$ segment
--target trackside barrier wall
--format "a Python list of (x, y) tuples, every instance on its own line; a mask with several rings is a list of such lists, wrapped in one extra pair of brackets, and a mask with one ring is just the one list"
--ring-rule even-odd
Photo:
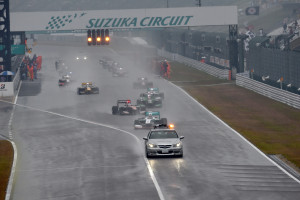
[(224, 69), (220, 69), (212, 66), (205, 63), (200, 62), (196, 60), (185, 57), (178, 54), (171, 53), (163, 50), (158, 49), (158, 54), (159, 56), (167, 58), (167, 59), (176, 61), (184, 64), (194, 68), (205, 72), (216, 77), (223, 79), (229, 79), (229, 71), (231, 70)]
[(20, 81), (20, 75), (19, 71), (21, 70), (18, 70), (12, 82), (0, 82), (0, 96), (4, 97), (5, 95), (5, 97), (14, 96), (15, 92), (17, 89), (19, 85)]
[(23, 56), (20, 56), (13, 59), (16, 59), (11, 61), (17, 66), (13, 66), (11, 67), (17, 69), (17, 73), (16, 71), (14, 78), (12, 82), (0, 82), (0, 97), (8, 97), (13, 96), (15, 95), (15, 91), (17, 90), (20, 83), (20, 72), (19, 68), (20, 64), (23, 59)]
[(298, 109), (300, 109), (300, 95), (295, 94), (278, 88), (273, 87), (255, 80), (249, 78), (249, 72), (244, 72), (246, 73), (241, 73), (236, 75), (236, 85), (246, 88), (262, 95), (270, 98), (288, 105), (294, 107)]

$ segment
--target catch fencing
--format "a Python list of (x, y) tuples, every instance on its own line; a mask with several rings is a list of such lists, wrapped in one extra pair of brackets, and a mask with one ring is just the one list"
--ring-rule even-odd
[(236, 75), (236, 85), (246, 88), (262, 95), (270, 98), (288, 105), (294, 107), (298, 109), (300, 109), (300, 95), (295, 94), (288, 91), (277, 88), (271, 86), (255, 80), (249, 78), (249, 72), (244, 72), (246, 73), (241, 73)]
[(194, 68), (205, 72), (216, 77), (223, 79), (231, 79), (231, 71), (227, 69), (220, 69), (209, 65), (205, 63), (200, 62), (196, 60), (185, 57), (178, 54), (172, 53), (162, 50), (158, 49), (158, 54), (159, 56), (167, 58), (167, 59), (176, 61), (184, 64)]

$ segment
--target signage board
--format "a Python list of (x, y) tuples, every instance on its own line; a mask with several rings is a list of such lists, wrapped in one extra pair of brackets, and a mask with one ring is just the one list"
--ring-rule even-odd
[[(18, 55), (24, 55), (25, 53), (25, 45), (11, 45), (11, 54)], [(0, 45), (0, 50), (2, 50), (4, 46), (2, 45)]]
[(178, 27), (196, 26), (215, 25), (231, 25), (238, 24), (237, 13), (237, 6), (214, 6), (212, 7), (195, 7), (173, 8), (138, 9), (108, 10), (71, 11), (39, 12), (12, 12), (10, 16), (11, 20), (11, 31), (57, 31), (72, 30), (95, 29), (122, 29), (145, 28), (155, 28)]
[(13, 82), (0, 82), (0, 96), (12, 96), (14, 95)]

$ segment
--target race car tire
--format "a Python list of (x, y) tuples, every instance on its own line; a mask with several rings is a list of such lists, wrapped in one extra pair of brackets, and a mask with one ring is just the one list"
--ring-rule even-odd
[(95, 94), (99, 94), (99, 88), (95, 88), (93, 92)]
[(162, 106), (162, 100), (157, 100), (154, 104), (155, 107), (157, 107), (161, 108)]
[(120, 107), (119, 109), (119, 113), (120, 115), (124, 115), (125, 108), (124, 107)]
[(159, 95), (163, 100), (164, 98), (164, 93), (160, 93)]
[(139, 99), (137, 101), (137, 105), (145, 105), (145, 101), (143, 101)]
[(118, 114), (118, 106), (113, 106), (112, 109), (112, 114), (114, 115)]
[(141, 112), (145, 112), (146, 110), (146, 106), (145, 105), (141, 105), (139, 110), (140, 114)]
[(160, 120), (161, 124), (167, 125), (167, 118), (161, 118)]
[(80, 95), (81, 95), (79, 87), (77, 90), (77, 94)]

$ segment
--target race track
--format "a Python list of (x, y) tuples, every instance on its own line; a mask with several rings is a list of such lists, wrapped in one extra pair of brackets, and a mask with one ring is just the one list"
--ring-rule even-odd
[[(12, 124), (13, 130), (13, 136), (18, 148), (18, 161), (12, 199), (17, 200), (23, 199), (38, 200), (49, 199), (54, 200), (82, 200), (117, 199), (140, 200), (144, 199), (189, 200), (207, 199), (211, 200), (228, 199), (241, 199), (246, 200), (261, 199), (265, 200), (300, 199), (300, 184), (284, 173), (233, 131), (209, 113), (197, 103), (175, 86), (163, 79), (159, 78), (144, 70), (143, 64), (128, 52), (120, 52), (110, 49), (110, 46), (103, 47), (39, 45), (33, 50), (39, 55), (43, 55), (43, 65), (38, 81), (31, 82), (27, 81), (23, 82), (15, 110)], [(112, 116), (111, 109), (118, 99), (131, 99), (134, 103), (138, 96), (144, 90), (134, 90), (132, 84), (139, 76), (146, 76), (166, 94), (163, 106), (160, 110), (162, 117), (167, 117), (169, 122), (173, 122), (179, 135), (185, 136), (184, 143), (184, 158), (157, 158), (145, 159), (142, 138), (146, 136), (148, 130), (134, 130), (133, 121), (139, 116)], [(98, 59), (106, 55), (110, 55), (130, 71), (129, 76), (121, 78), (114, 77), (98, 63)], [(59, 75), (54, 66), (55, 61), (58, 57), (63, 58), (72, 72), (73, 82), (65, 87), (59, 89), (58, 84)], [(100, 88), (100, 95), (76, 95), (76, 89), (83, 81), (91, 81)], [(76, 55), (88, 55), (87, 61), (76, 61)], [(0, 113), (6, 112), (1, 108)]]

